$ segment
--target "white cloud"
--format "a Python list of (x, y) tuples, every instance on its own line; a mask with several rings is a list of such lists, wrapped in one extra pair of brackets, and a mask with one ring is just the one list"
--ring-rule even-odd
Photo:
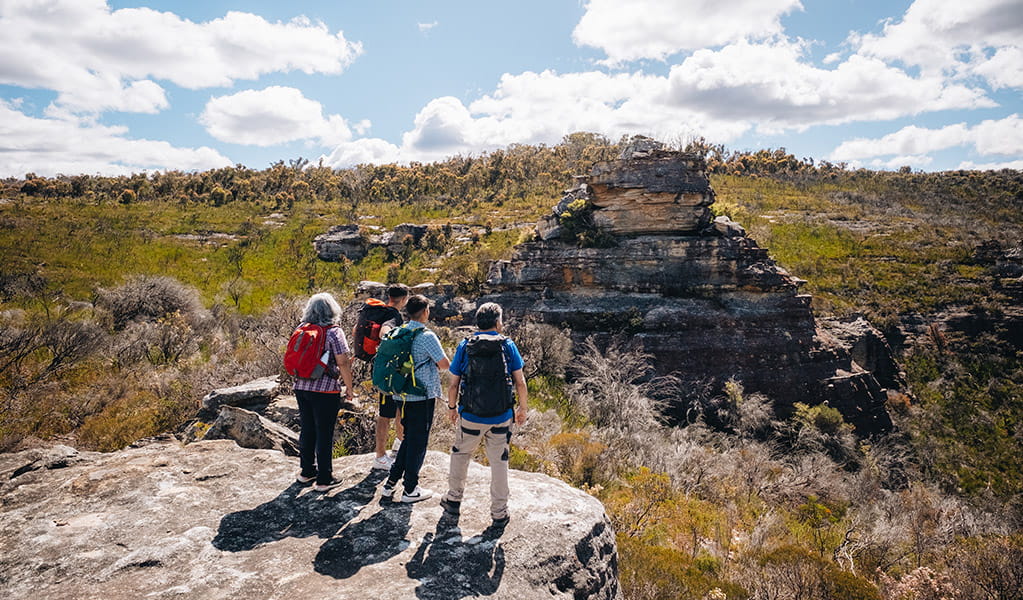
[(980, 155), (1017, 155), (1023, 153), (1023, 120), (1016, 114), (1000, 120), (988, 120), (971, 127), (962, 122), (937, 129), (932, 129), (909, 126), (877, 139), (859, 138), (843, 142), (829, 156), (830, 160), (847, 161), (894, 155), (923, 155), (956, 147), (973, 147)]
[(439, 25), (439, 21), (434, 21), (430, 23), (417, 23), (417, 27), (421, 33), (427, 33), (434, 28)]
[(213, 137), (225, 142), (266, 147), (302, 139), (317, 140), (326, 146), (351, 140), (351, 132), (344, 119), (338, 115), (324, 116), (321, 103), (305, 98), (300, 90), (290, 87), (272, 86), (261, 90), (247, 90), (231, 95), (215, 97), (210, 99), (199, 119)]
[(968, 170), (999, 170), (1006, 169), (1023, 170), (1023, 160), (1016, 160), (1014, 161), (996, 163), (975, 163), (971, 161), (964, 161), (958, 165), (957, 169)]
[(577, 44), (600, 48), (607, 54), (609, 62), (614, 63), (646, 58), (663, 59), (677, 52), (721, 45), (745, 39), (761, 39), (780, 34), (782, 30), (779, 18), (795, 10), (803, 10), (799, 0), (735, 0), (725, 3), (702, 0), (590, 0), (586, 5), (585, 12), (573, 32), (573, 39)]
[(82, 113), (110, 110), (154, 113), (168, 106), (164, 90), (153, 80), (166, 80), (189, 89), (231, 85), (237, 79), (255, 79), (266, 73), (295, 71), (332, 74), (341, 73), (362, 51), (360, 44), (347, 41), (341, 31), (333, 35), (325, 25), (300, 17), (288, 22), (269, 22), (257, 15), (231, 11), (221, 18), (197, 24), (171, 13), (144, 8), (111, 9), (105, 0), (2, 0), (0, 10), (0, 83), (57, 91), (57, 104)]
[(362, 164), (383, 164), (399, 162), (401, 158), (400, 148), (386, 141), (374, 138), (365, 138), (337, 145), (329, 155), (321, 157), (326, 165), (336, 168), (344, 168)]
[(44, 175), (90, 173), (109, 175), (127, 174), (144, 170), (200, 170), (230, 166), (233, 162), (210, 147), (180, 148), (163, 141), (127, 138), (127, 128), (104, 126), (72, 118), (35, 118), (18, 111), (13, 104), (0, 99), (0, 176), (20, 176), (29, 171)]
[(934, 77), (914, 77), (877, 59), (854, 55), (832, 69), (822, 69), (809, 64), (803, 56), (802, 43), (779, 41), (769, 44), (751, 44), (743, 42), (727, 46), (719, 51), (700, 50), (672, 69), (669, 76), (671, 103), (696, 109), (720, 119), (737, 118), (756, 121), (761, 132), (775, 133), (790, 129), (802, 130), (814, 125), (843, 123), (862, 120), (885, 120), (923, 112), (959, 108), (991, 107), (995, 105), (981, 91)]
[(859, 52), (889, 61), (920, 67), (924, 74), (980, 75), (988, 78), (993, 87), (1023, 87), (1023, 74), (1019, 63), (1020, 41), (1023, 37), (1023, 11), (1018, 0), (916, 0), (907, 10), (901, 21), (888, 21), (880, 35), (872, 34), (854, 37), (853, 41), (859, 44)]

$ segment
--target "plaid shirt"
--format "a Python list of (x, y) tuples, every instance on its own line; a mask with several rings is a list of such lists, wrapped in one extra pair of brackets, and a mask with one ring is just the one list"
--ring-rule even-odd
[[(409, 394), (403, 398), (406, 402), (421, 401), (442, 397), (442, 391), (439, 370), (436, 363), (445, 359), (446, 355), (435, 333), (427, 329), (417, 336), (412, 345), (412, 359), (414, 363), (416, 380), (426, 388), (428, 396), (426, 397)], [(425, 329), (425, 325), (416, 321), (410, 321), (408, 326), (415, 329), (420, 328)]]
[[(314, 380), (295, 378), (293, 389), (297, 390), (326, 393), (340, 393), (341, 385), (338, 379), (325, 374), (321, 378)], [(335, 326), (328, 329), (325, 349), (330, 352), (329, 364), (336, 367), (335, 354), (350, 354), (350, 348), (340, 327)]]

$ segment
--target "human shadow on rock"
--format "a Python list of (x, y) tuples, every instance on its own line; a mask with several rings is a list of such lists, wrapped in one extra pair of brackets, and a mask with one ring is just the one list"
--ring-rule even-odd
[(406, 537), (410, 529), (412, 504), (396, 503), (384, 500), (379, 511), (361, 521), (350, 523), (323, 544), (314, 561), (314, 571), (340, 579), (352, 577), (362, 568), (371, 564), (384, 562), (398, 555), (412, 544)]
[(426, 535), (423, 542), (406, 566), (406, 571), (409, 577), (420, 580), (420, 584), (416, 589), (417, 598), (424, 600), (455, 600), (461, 598), (493, 595), (498, 590), (505, 570), (504, 550), (498, 542), (504, 531), (504, 525), (491, 525), (480, 534), (466, 539), (462, 537), (457, 518), (444, 513), (433, 532)]
[(221, 550), (235, 552), (251, 550), (259, 546), (290, 537), (300, 538), (316, 536), (322, 538), (330, 538), (345, 524), (352, 520), (374, 497), (376, 487), (387, 473), (374, 470), (353, 486), (336, 493), (323, 494), (311, 492), (300, 496), (300, 492), (307, 487), (297, 483), (292, 484), (274, 499), (255, 508), (227, 514), (221, 520), (217, 534), (211, 542), (214, 547)]

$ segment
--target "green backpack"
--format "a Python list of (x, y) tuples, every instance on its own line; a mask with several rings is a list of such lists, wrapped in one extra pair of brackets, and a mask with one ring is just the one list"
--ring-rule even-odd
[(427, 396), (427, 391), (416, 378), (415, 371), (416, 367), (411, 356), (413, 342), (425, 328), (410, 328), (407, 324), (390, 330), (382, 337), (373, 360), (372, 377), (373, 385), (383, 393), (405, 395)]

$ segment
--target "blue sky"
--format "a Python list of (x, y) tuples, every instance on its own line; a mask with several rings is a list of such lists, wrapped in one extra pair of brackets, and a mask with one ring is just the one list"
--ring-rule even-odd
[(355, 164), (438, 160), (454, 154), (477, 154), (516, 143), (556, 143), (573, 131), (594, 131), (612, 138), (641, 133), (675, 144), (698, 136), (736, 150), (784, 147), (794, 155), (878, 169), (1023, 168), (1023, 5), (1017, 0), (828, 0), (622, 0), (485, 2), (388, 0), (339, 2), (56, 0), (0, 0), (0, 176), (90, 173), (113, 174), (172, 169), (199, 170), (240, 163), (256, 169), (299, 156), (340, 168)]

